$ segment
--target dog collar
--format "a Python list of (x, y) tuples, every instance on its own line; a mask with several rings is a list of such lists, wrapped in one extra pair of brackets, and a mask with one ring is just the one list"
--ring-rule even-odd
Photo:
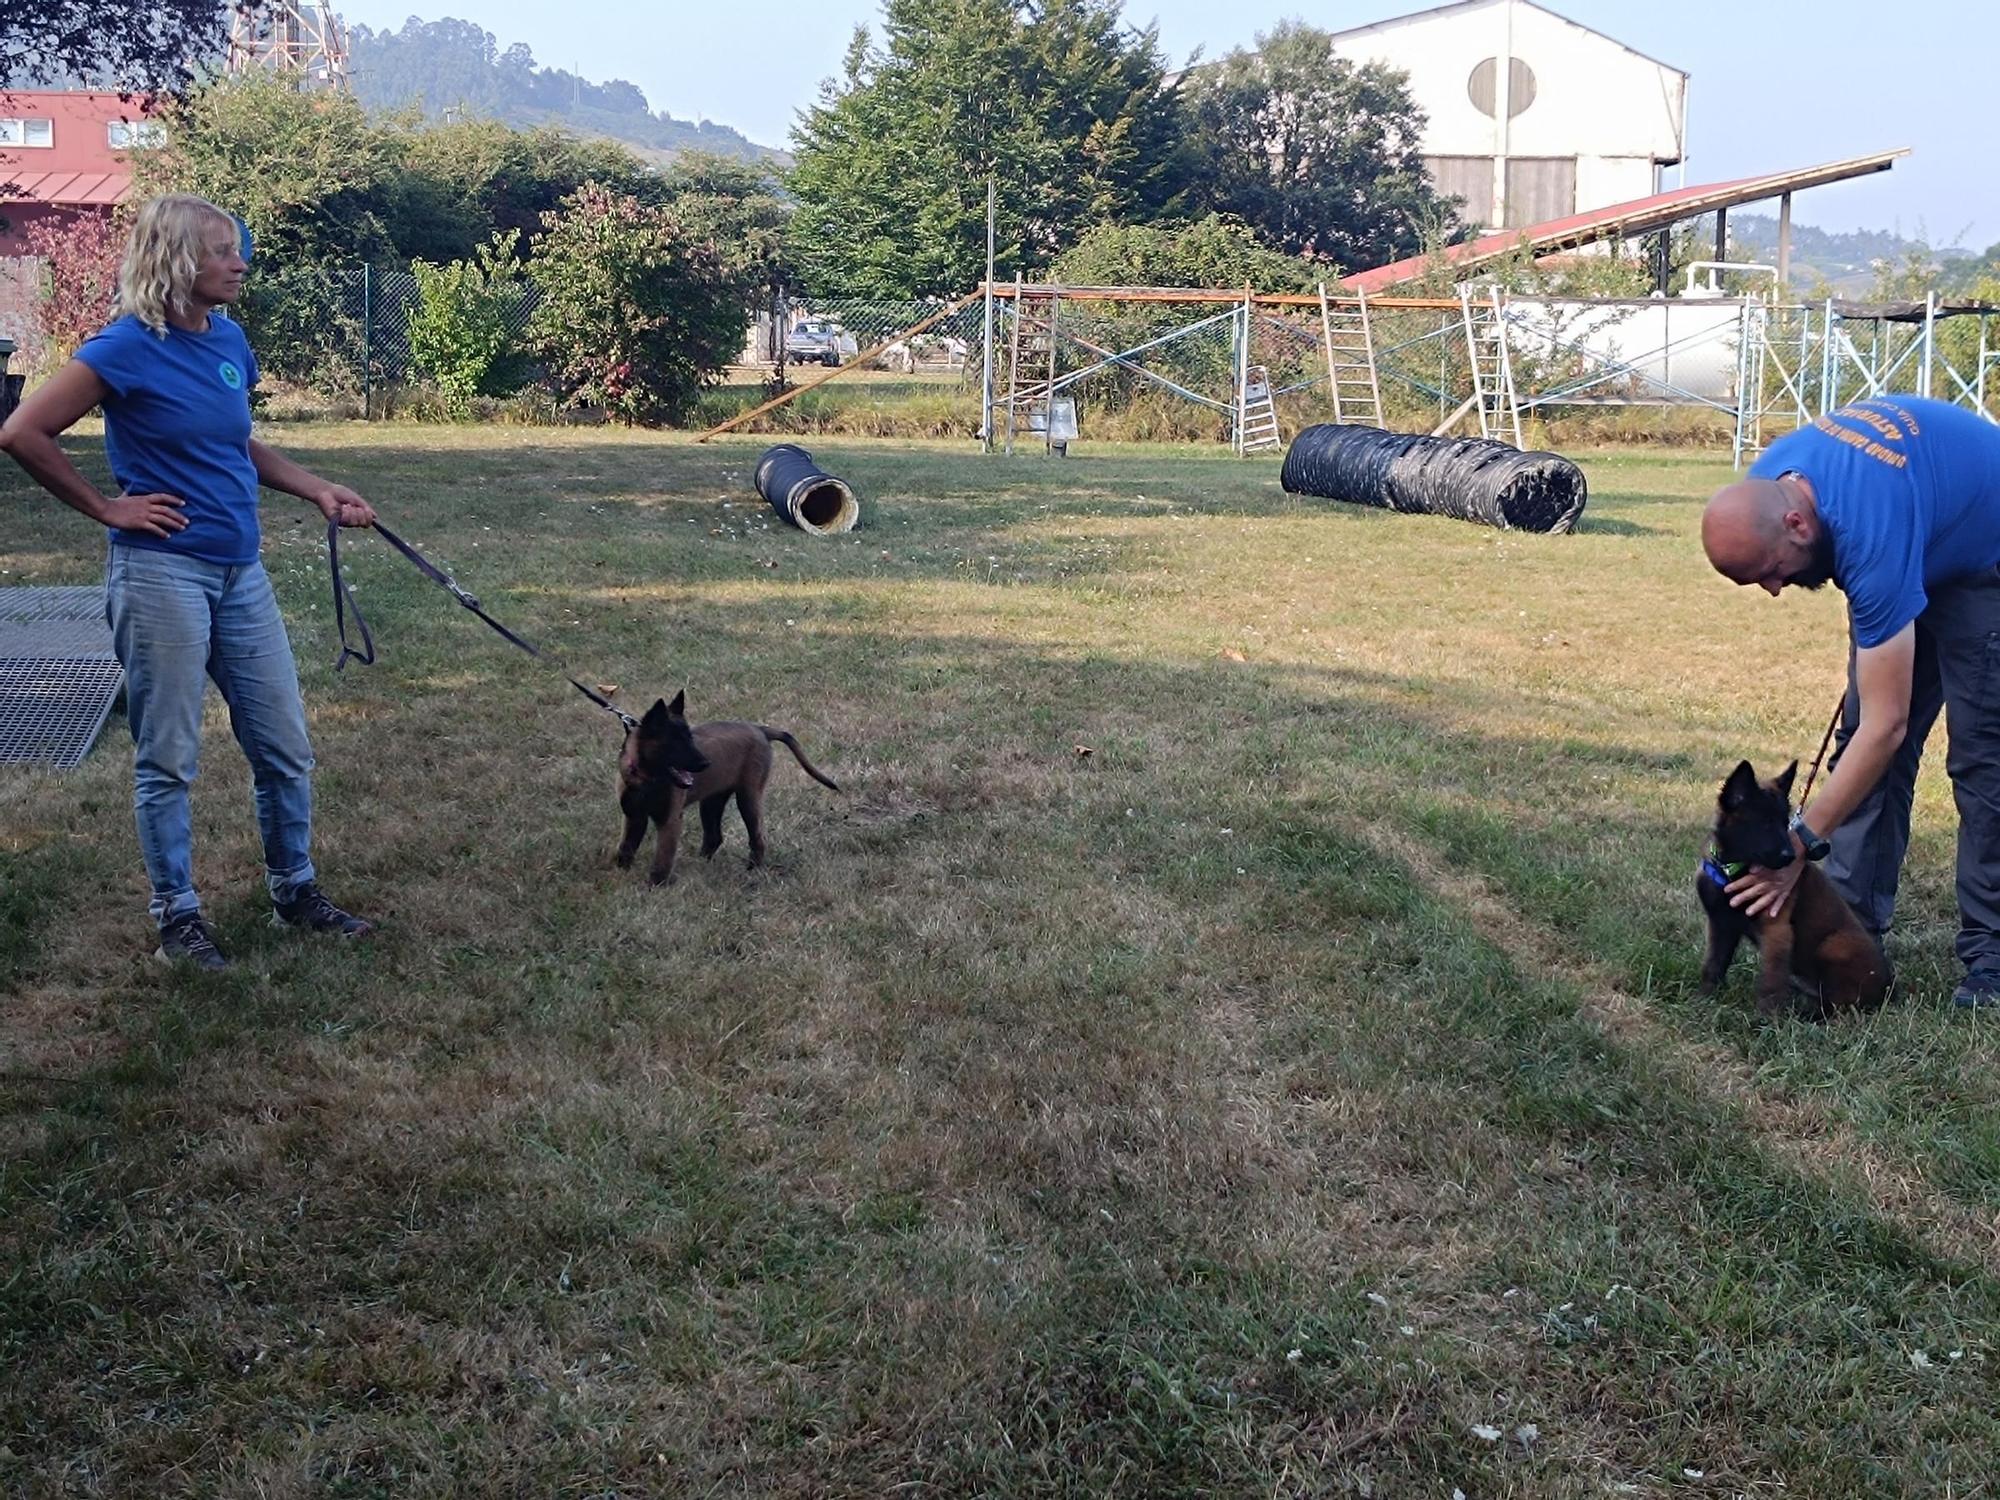
[(1722, 863), (1715, 852), (1711, 851), (1700, 863), (1700, 873), (1721, 887), (1725, 887), (1746, 873), (1748, 866), (1741, 862)]

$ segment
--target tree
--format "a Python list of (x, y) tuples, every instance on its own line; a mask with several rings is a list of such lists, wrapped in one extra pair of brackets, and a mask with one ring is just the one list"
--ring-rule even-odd
[(1213, 214), (1197, 222), (1153, 225), (1099, 225), (1055, 262), (1056, 280), (1072, 286), (1132, 286), (1239, 288), (1248, 285), (1265, 292), (1309, 291), (1328, 276), (1327, 267), (1277, 252), (1260, 243), (1241, 221)]
[(514, 325), (523, 310), (527, 289), (514, 253), (518, 233), (511, 231), (480, 248), (472, 259), (437, 265), (418, 260), (411, 265), (418, 284), (418, 299), (408, 318), (408, 340), (412, 369), (439, 391), (448, 412), (459, 420), (471, 416), (475, 397), (507, 395), (524, 384), (529, 372), (514, 343)]
[(1427, 234), (1448, 225), (1452, 214), (1428, 183), (1419, 150), (1424, 119), (1408, 90), (1406, 76), (1378, 62), (1356, 64), (1333, 53), (1331, 34), (1293, 21), (1257, 38), (1256, 50), (1236, 49), (1218, 62), (1198, 68), (1182, 85), (1194, 150), (1201, 160), (1189, 198), (1197, 208), (1238, 215), (1263, 242), (1288, 254), (1320, 257), (1344, 269), (1366, 268), (1418, 252)]
[(25, 87), (32, 81), (47, 85), (89, 82), (136, 93), (178, 94), (188, 87), (200, 68), (223, 55), (231, 11), (252, 15), (264, 0), (237, 0), (231, 5), (208, 0), (24, 0), (0, 6), (0, 81)]
[(1114, 0), (885, 0), (882, 46), (857, 29), (840, 81), (830, 81), (794, 132), (798, 158), (788, 184), (799, 206), (791, 230), (794, 257), (809, 288), (895, 297), (963, 292), (985, 274), (986, 179), (996, 180), (1001, 257), (1009, 268), (1039, 268), (1098, 222), (1151, 218), (1173, 207), (1178, 133), (1174, 99), (1154, 33), (1123, 28)]
[(34, 220), (21, 231), (25, 255), (39, 261), (39, 323), (44, 342), (36, 352), (38, 365), (47, 371), (64, 362), (88, 337), (109, 322), (128, 230), (123, 214), (87, 213)]
[(220, 79), (169, 107), (165, 114), (168, 146), (133, 155), (142, 190), (198, 193), (243, 218), (254, 231), (259, 257), (290, 265), (380, 257), (394, 248), (382, 215), (383, 189), (394, 165), (387, 132), (351, 96), (335, 91), (300, 91), (275, 76)]
[(771, 171), (765, 166), (701, 152), (684, 152), (654, 179), (652, 187), (662, 201), (672, 207), (686, 232), (710, 245), (726, 267), (751, 282), (775, 285), (787, 275), (788, 226), (792, 211)]
[(432, 261), (463, 260), (492, 235), (515, 232), (525, 252), (542, 233), (544, 216), (584, 184), (595, 180), (620, 192), (656, 201), (665, 196), (659, 180), (625, 147), (613, 141), (584, 139), (549, 125), (523, 131), (486, 119), (428, 125), (412, 111), (391, 117), (387, 144), (397, 169), (387, 183), (381, 211), (399, 253)]
[(746, 277), (687, 229), (673, 209), (654, 206), (591, 183), (566, 200), (561, 211), (545, 215), (545, 231), (527, 267), (542, 296), (532, 322), (533, 335), (565, 400), (572, 405), (598, 405), (629, 423), (658, 423), (685, 406), (740, 350), (745, 330)]

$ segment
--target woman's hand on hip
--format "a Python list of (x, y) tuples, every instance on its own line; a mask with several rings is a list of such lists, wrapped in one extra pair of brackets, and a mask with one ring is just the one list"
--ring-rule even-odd
[(310, 498), (328, 519), (343, 527), (367, 527), (374, 524), (377, 516), (371, 505), (356, 492), (343, 485), (331, 484)]
[(166, 538), (184, 529), (188, 523), (182, 509), (184, 502), (180, 497), (161, 493), (123, 494), (107, 501), (98, 519), (108, 527)]

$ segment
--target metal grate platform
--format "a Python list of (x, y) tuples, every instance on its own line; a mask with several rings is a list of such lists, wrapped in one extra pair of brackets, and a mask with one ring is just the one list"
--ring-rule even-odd
[(101, 586), (0, 588), (0, 763), (40, 763), (67, 770), (79, 764), (95, 742), (123, 684), (123, 673), (113, 653)]

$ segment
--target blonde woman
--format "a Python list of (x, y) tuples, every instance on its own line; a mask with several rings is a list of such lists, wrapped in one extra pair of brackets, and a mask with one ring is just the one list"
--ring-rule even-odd
[[(205, 680), (212, 677), (229, 709), (232, 728), (250, 764), (275, 920), (305, 930), (360, 937), (372, 928), (321, 894), (310, 854), (312, 756), (291, 648), (260, 556), (259, 485), (296, 495), (344, 526), (370, 526), (375, 512), (353, 489), (320, 478), (253, 437), (249, 397), (259, 371), (240, 326), (216, 311), (238, 300), (248, 267), (244, 234), (235, 218), (201, 198), (171, 194), (148, 201), (137, 215), (120, 273), (116, 317), (0, 426), (0, 446), (54, 496), (108, 529), (107, 616), (126, 677), (127, 714), (135, 745), (135, 813), (162, 960), (218, 971), (228, 964), (202, 911), (193, 876), (190, 789), (196, 775)], [(56, 440), (89, 410), (103, 407), (107, 458), (121, 492), (106, 496), (69, 461)]]

